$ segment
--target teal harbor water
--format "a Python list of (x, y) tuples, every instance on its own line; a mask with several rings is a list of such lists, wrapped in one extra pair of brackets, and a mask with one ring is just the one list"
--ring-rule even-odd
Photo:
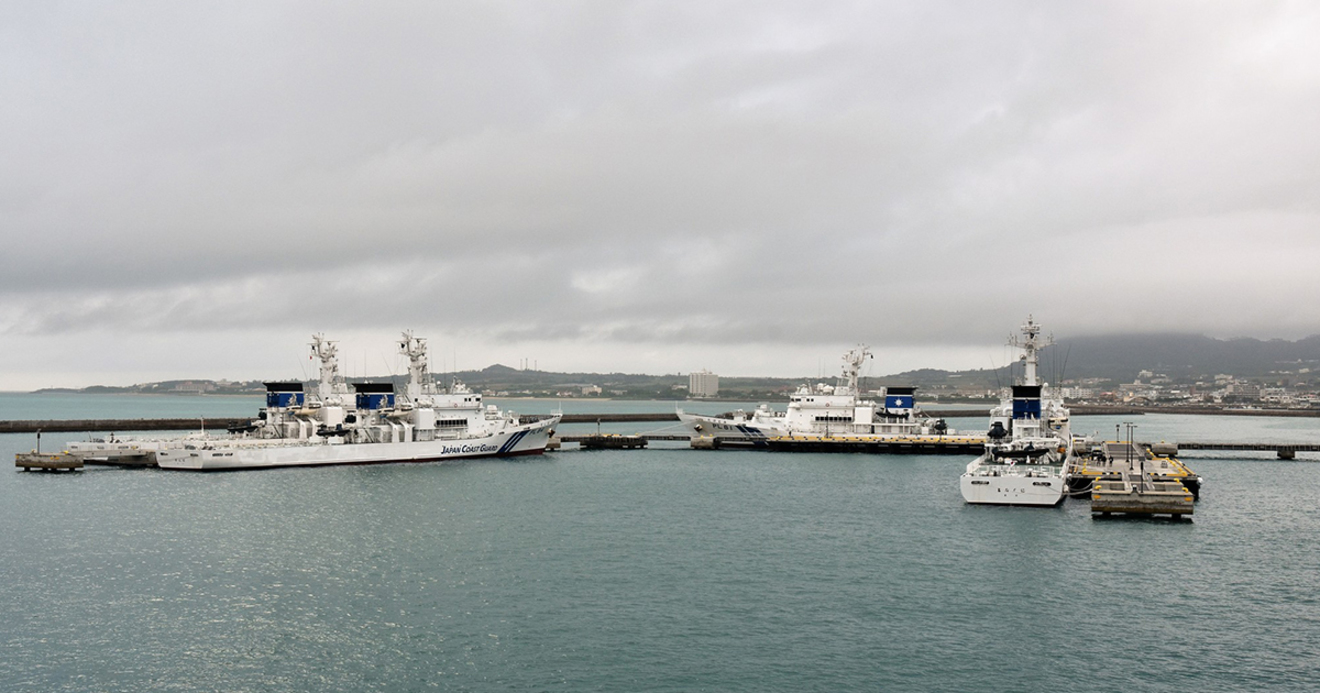
[[(641, 451), (562, 452), (513, 460), (204, 474), (103, 468), (59, 475), (0, 470), (0, 691), (1059, 691), (1315, 690), (1320, 676), (1320, 516), (1320, 467), (1313, 456), (1285, 463), (1267, 454), (1186, 458), (1207, 480), (1193, 520), (1092, 520), (1083, 501), (1045, 509), (966, 506), (957, 488), (965, 457), (696, 452), (678, 444)], [(1230, 417), (1134, 416), (1139, 440), (1320, 442), (1320, 420)], [(187, 397), (125, 404), (123, 397), (61, 403), (50, 413), (2, 394), (0, 418), (109, 417), (132, 406), (144, 416), (251, 415), (259, 400), (216, 403)], [(564, 411), (670, 411), (672, 403), (564, 402)], [(1113, 435), (1114, 417), (1077, 417), (1074, 429)], [(32, 435), (0, 435), (3, 459), (33, 447)], [(555, 408), (555, 402), (500, 402), (531, 414)], [(610, 430), (658, 430), (667, 424), (612, 424)], [(47, 434), (44, 450), (84, 435)], [(684, 408), (718, 413), (739, 405), (705, 403)], [(979, 431), (985, 417), (967, 417), (952, 424)]]

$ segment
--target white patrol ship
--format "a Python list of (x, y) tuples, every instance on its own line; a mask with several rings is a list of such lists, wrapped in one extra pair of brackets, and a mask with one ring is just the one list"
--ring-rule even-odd
[(313, 357), (320, 359), (320, 377), (315, 393), (308, 399), (301, 382), (267, 382), (267, 405), (249, 425), (231, 429), (232, 437), (200, 439), (155, 451), (158, 466), (168, 469), (209, 471), (280, 467), (434, 461), (479, 457), (542, 454), (560, 415), (524, 423), (514, 412), (502, 413), (494, 405), (482, 406), (482, 396), (456, 381), (444, 391), (435, 386), (428, 369), (425, 340), (404, 331), (399, 351), (410, 359), (407, 392), (397, 396), (391, 383), (354, 383), (352, 393), (339, 372), (336, 345), (317, 334), (311, 344)]
[(1061, 502), (1066, 493), (1065, 464), (1073, 452), (1073, 440), (1070, 430), (1069, 412), (1060, 397), (1046, 394), (1046, 385), (1040, 382), (1037, 374), (1040, 327), (1030, 316), (1021, 329), (1023, 337), (1011, 336), (1008, 345), (1021, 348), (1024, 373), (1020, 383), (1005, 389), (1000, 404), (991, 410), (990, 424), (984, 453), (969, 464), (960, 480), (962, 494), (967, 503), (1039, 506), (1054, 506)]
[(855, 440), (885, 442), (916, 436), (957, 436), (942, 420), (921, 416), (914, 403), (915, 387), (889, 387), (884, 390), (883, 404), (861, 398), (858, 384), (862, 364), (872, 356), (867, 346), (860, 346), (844, 355), (843, 371), (836, 385), (801, 385), (791, 397), (786, 412), (774, 412), (765, 404), (749, 414), (738, 410), (728, 417), (704, 416), (678, 411), (678, 417), (694, 438), (713, 437), (724, 443), (762, 445), (771, 438), (789, 436), (848, 437)]

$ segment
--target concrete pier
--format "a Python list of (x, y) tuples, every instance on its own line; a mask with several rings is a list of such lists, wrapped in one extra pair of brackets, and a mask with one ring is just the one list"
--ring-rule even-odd
[(1175, 454), (1180, 450), (1238, 451), (1274, 452), (1279, 460), (1295, 460), (1297, 452), (1320, 452), (1320, 445), (1314, 444), (1285, 444), (1263, 443), (1216, 443), (1194, 442), (1179, 442), (1174, 446)]
[(771, 451), (794, 452), (834, 452), (908, 454), (953, 454), (978, 455), (984, 450), (985, 436), (909, 436), (899, 435), (879, 437), (859, 436), (814, 436), (794, 435), (767, 438), (765, 444)]
[(28, 453), (17, 453), (16, 458), (16, 466), (26, 472), (32, 470), (57, 472), (62, 471), (77, 471), (83, 468), (83, 461), (77, 457), (62, 453), (53, 454), (47, 453), (30, 452)]
[(638, 449), (647, 447), (648, 442), (646, 437), (638, 435), (602, 434), (580, 437), (579, 444), (584, 449)]

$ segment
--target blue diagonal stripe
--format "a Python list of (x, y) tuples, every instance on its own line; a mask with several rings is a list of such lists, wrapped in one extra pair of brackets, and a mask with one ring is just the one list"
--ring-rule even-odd
[(528, 432), (526, 429), (511, 436), (496, 454), (506, 454), (512, 450), (512, 448), (526, 436)]

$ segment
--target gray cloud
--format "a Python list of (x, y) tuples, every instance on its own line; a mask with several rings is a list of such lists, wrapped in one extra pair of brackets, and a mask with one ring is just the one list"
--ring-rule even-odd
[(1305, 5), (1172, 3), (859, 5), (848, 3), (456, 3), (332, 7), (302, 3), (85, 7), (13, 2), (0, 11), (0, 183), (0, 331), (6, 351), (39, 350), (46, 339), (97, 333), (99, 349), (205, 332), (214, 351), (248, 335), (331, 330), (390, 334), (406, 325), (493, 350), (534, 346), (607, 369), (701, 367), (678, 359), (773, 364), (775, 353), (826, 353), (857, 340), (908, 348), (913, 358), (996, 344), (1029, 311), (1063, 333), (1146, 330), (1296, 337), (1320, 331), (1320, 308), (1296, 299), (1320, 288), (1305, 262), (1317, 255), (1320, 57), (1313, 41), (1320, 15)]

